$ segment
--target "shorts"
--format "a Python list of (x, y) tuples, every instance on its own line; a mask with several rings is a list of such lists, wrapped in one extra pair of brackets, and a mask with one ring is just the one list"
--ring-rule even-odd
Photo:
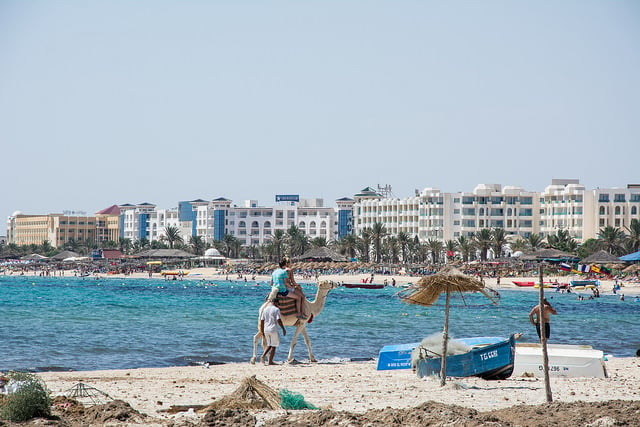
[(283, 292), (278, 292), (278, 296), (280, 296), (284, 297), (288, 295), (289, 294), (289, 290), (288, 289)]
[[(550, 337), (550, 323), (545, 323), (545, 335), (547, 339)], [(538, 323), (535, 324), (535, 325), (538, 336), (541, 338), (540, 328), (540, 324)]]
[(280, 343), (279, 336), (280, 335), (276, 332), (272, 333), (264, 333), (266, 344), (269, 347), (278, 347)]

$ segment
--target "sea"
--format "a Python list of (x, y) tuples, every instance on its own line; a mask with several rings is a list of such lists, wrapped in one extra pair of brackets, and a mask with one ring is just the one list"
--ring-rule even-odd
[[(257, 330), (257, 313), (270, 289), (266, 282), (101, 278), (0, 276), (0, 371), (45, 371), (95, 370), (218, 364), (249, 361), (253, 348), (253, 337)], [(323, 361), (358, 361), (375, 359), (384, 345), (419, 342), (426, 336), (442, 333), (444, 322), (444, 296), (430, 307), (406, 304), (397, 294), (401, 289), (392, 287), (380, 289), (350, 289), (339, 287), (329, 292), (324, 309), (307, 327), (316, 359)], [(565, 294), (545, 289), (545, 295), (559, 314), (552, 316), (550, 343), (569, 344), (588, 344), (614, 357), (633, 357), (640, 347), (640, 302), (629, 296), (622, 302), (617, 295), (603, 291), (600, 298), (579, 300), (576, 293)], [(481, 294), (454, 294), (451, 298), (449, 333), (452, 338), (480, 336), (507, 336), (513, 333), (523, 333), (523, 341), (534, 342), (538, 339), (533, 325), (529, 324), (528, 315), (538, 299), (538, 289), (514, 290), (498, 288), (499, 298), (496, 306)], [(276, 354), (276, 360), (285, 360), (294, 328), (289, 327)], [(307, 349), (300, 335), (294, 353), (295, 360), (308, 361)], [(307, 282), (302, 287), (311, 301), (318, 286)]]

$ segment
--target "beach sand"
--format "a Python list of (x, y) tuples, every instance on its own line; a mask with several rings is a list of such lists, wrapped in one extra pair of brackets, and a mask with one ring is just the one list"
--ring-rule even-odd
[[(571, 413), (575, 410), (586, 416), (592, 411), (592, 422), (599, 418), (610, 417), (619, 421), (633, 415), (637, 423), (640, 407), (640, 358), (609, 358), (606, 365), (609, 378), (551, 378), (551, 389), (554, 401), (561, 409), (548, 412), (542, 408), (528, 410), (538, 414), (535, 423), (528, 424), (525, 416), (526, 410), (499, 411), (519, 405), (540, 405), (546, 402), (544, 380), (536, 378), (511, 378), (499, 381), (487, 381), (476, 377), (450, 378), (443, 388), (436, 377), (419, 379), (411, 370), (377, 371), (374, 361), (363, 362), (282, 364), (269, 366), (240, 363), (209, 366), (75, 372), (48, 372), (39, 374), (54, 395), (60, 395), (80, 382), (99, 389), (114, 398), (128, 402), (133, 410), (146, 414), (150, 418), (129, 420), (130, 425), (145, 424), (163, 425), (200, 422), (205, 415), (187, 409), (210, 404), (215, 400), (232, 393), (246, 377), (253, 376), (275, 390), (283, 389), (302, 394), (306, 401), (324, 410), (349, 412), (348, 418), (375, 421), (401, 410), (402, 419), (421, 413), (448, 411), (450, 416), (461, 409), (440, 406), (425, 408), (417, 408), (427, 402), (459, 406), (483, 412), (490, 411), (501, 413), (501, 420), (510, 419), (520, 425), (579, 425), (571, 423), (564, 424), (560, 413)], [(293, 419), (303, 419), (299, 425), (334, 425), (335, 419), (330, 423), (323, 424), (313, 411), (255, 410), (243, 414), (257, 417), (260, 422), (286, 414)], [(472, 426), (476, 411), (463, 411), (454, 417), (466, 419)], [(426, 425), (412, 422), (393, 424), (390, 420), (388, 424), (344, 424), (349, 425)], [(164, 411), (175, 405), (183, 406), (185, 411), (173, 414)], [(209, 425), (236, 425), (229, 418), (227, 422)], [(622, 416), (620, 411), (632, 411)]]

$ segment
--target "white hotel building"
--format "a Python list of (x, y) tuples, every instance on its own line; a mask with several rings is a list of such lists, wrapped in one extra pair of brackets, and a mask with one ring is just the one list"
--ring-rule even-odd
[(555, 179), (542, 193), (528, 191), (519, 187), (496, 184), (479, 184), (472, 192), (444, 193), (437, 189), (427, 188), (410, 197), (402, 199), (387, 197), (369, 186), (354, 196), (353, 217), (355, 234), (377, 222), (382, 223), (390, 234), (405, 232), (412, 236), (418, 236), (421, 241), (429, 239), (454, 240), (461, 236), (470, 236), (482, 228), (503, 228), (508, 235), (525, 238), (534, 233), (544, 237), (561, 229), (569, 231), (570, 235), (579, 241), (595, 238), (602, 227), (611, 226), (623, 229), (628, 226), (633, 218), (640, 219), (640, 185), (629, 185), (625, 188), (617, 188), (588, 190), (576, 180)]
[(136, 241), (144, 237), (150, 241), (159, 240), (164, 234), (164, 229), (168, 226), (178, 227), (186, 244), (189, 236), (200, 236), (208, 243), (218, 240), (222, 240), (225, 235), (230, 235), (239, 239), (244, 246), (258, 246), (270, 241), (276, 230), (286, 231), (294, 224), (309, 238), (322, 237), (329, 241), (337, 238), (337, 211), (332, 207), (323, 207), (323, 199), (300, 199), (296, 196), (289, 196), (272, 207), (262, 207), (254, 200), (249, 200), (240, 206), (234, 205), (232, 200), (220, 198), (209, 201), (200, 199), (180, 203), (177, 209), (158, 210), (154, 205), (147, 203), (135, 205), (120, 205), (121, 213), (121, 236)]

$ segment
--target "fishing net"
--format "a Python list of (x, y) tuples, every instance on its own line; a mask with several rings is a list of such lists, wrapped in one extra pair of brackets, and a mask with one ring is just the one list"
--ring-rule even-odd
[(280, 402), (283, 409), (301, 410), (304, 409), (319, 409), (311, 404), (305, 401), (303, 395), (298, 393), (292, 392), (286, 389), (279, 390)]

